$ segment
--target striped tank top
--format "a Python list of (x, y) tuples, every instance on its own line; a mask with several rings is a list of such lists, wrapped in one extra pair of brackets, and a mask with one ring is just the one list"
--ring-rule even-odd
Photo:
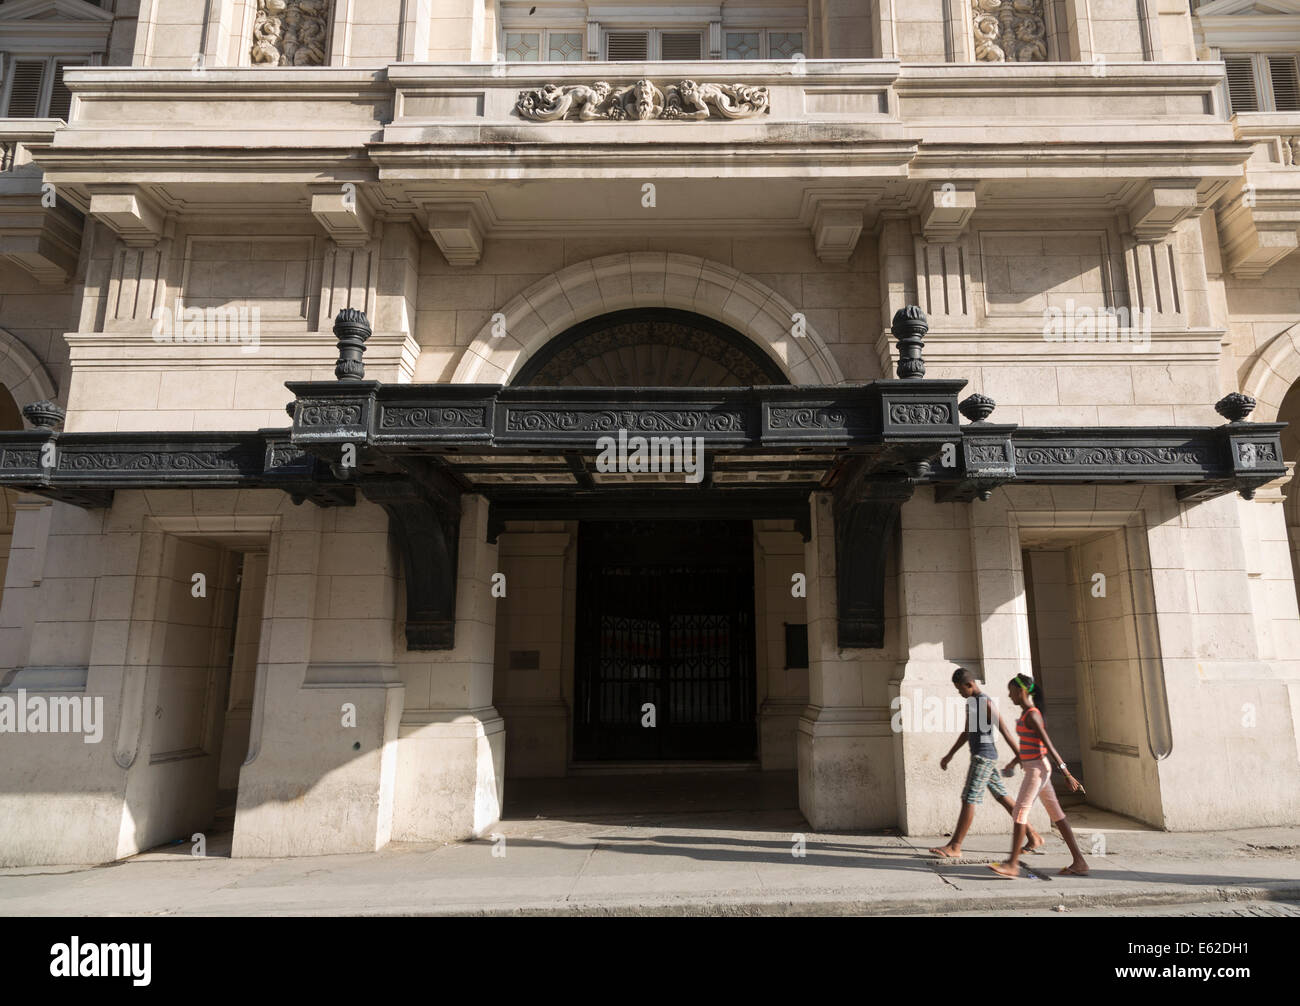
[(1045, 745), (1026, 720), (1029, 710), (1027, 709), (1018, 719), (1016, 724), (1021, 762), (1027, 762), (1044, 757), (1046, 753)]

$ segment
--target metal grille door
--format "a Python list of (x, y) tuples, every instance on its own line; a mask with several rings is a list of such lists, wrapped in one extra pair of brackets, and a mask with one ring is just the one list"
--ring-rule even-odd
[[(583, 522), (579, 536), (579, 579), (576, 684), (575, 753), (577, 760), (746, 760), (756, 757), (754, 589), (751, 522), (745, 521), (640, 521), (632, 522)], [(645, 726), (646, 704), (654, 706), (655, 726)]]

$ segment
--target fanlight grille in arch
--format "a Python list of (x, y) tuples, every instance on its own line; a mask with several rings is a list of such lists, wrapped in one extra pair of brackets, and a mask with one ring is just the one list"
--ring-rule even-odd
[(515, 386), (653, 387), (744, 387), (790, 383), (775, 362), (744, 336), (725, 325), (700, 315), (669, 309), (636, 309), (604, 315), (580, 324), (551, 340), (527, 362), (513, 382)]

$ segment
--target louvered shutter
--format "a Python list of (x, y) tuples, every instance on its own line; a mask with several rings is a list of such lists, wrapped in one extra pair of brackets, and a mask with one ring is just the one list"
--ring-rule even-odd
[(6, 114), (10, 117), (23, 118), (33, 118), (38, 116), (41, 110), (40, 105), (46, 64), (44, 60), (15, 60), (13, 65), (11, 90)]
[(56, 66), (48, 117), (68, 120), (72, 95), (64, 82), (63, 77), (65, 69), (86, 66), (81, 62), (58, 62)]
[(1300, 111), (1300, 77), (1297, 73), (1297, 59), (1293, 56), (1268, 56), (1268, 66), (1274, 101), (1273, 109), (1277, 111)]
[(1250, 112), (1259, 110), (1253, 60), (1248, 56), (1224, 56), (1226, 68), (1230, 100), (1233, 112)]
[(661, 49), (660, 56), (661, 60), (701, 60), (702, 36), (699, 32), (663, 32), (660, 37)]
[(639, 32), (610, 31), (607, 36), (607, 59), (611, 61), (646, 61), (648, 57), (648, 33), (643, 31)]

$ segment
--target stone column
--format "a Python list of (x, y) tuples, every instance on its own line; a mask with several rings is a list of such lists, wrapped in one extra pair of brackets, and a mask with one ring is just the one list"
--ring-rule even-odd
[(886, 627), (886, 650), (840, 650), (838, 640), (834, 522), (830, 494), (815, 493), (812, 502), (812, 539), (804, 549), (808, 589), (809, 679), (810, 702), (798, 723), (797, 750), (800, 809), (814, 829), (872, 828), (892, 825), (896, 821), (893, 756), (886, 683), (895, 661), (890, 645), (895, 635)]
[(407, 709), (402, 719), (398, 749), (398, 781), (393, 838), (410, 841), (454, 841), (483, 835), (500, 816), (504, 790), (505, 724), (492, 703), (497, 599), (492, 596), (492, 575), (498, 571), (496, 545), (486, 543), (488, 503), (482, 496), (468, 495), (462, 498), (456, 601), (455, 646), (453, 650), (404, 654), (399, 660), (408, 695)]

